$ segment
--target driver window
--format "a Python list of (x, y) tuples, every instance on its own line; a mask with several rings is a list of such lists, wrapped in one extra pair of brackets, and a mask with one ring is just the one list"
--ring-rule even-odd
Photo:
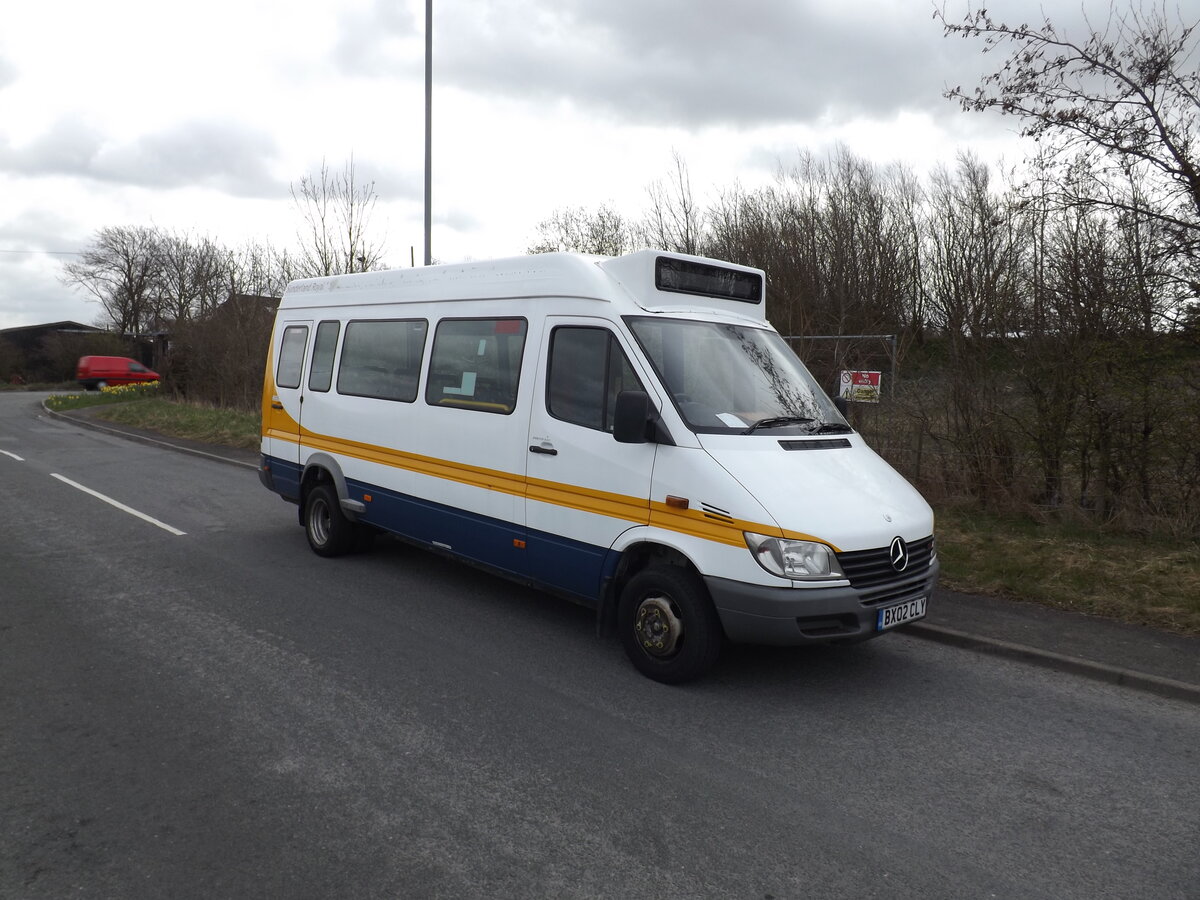
[(643, 390), (642, 386), (615, 337), (607, 329), (586, 327), (564, 326), (555, 329), (552, 333), (547, 380), (547, 409), (553, 417), (585, 427), (612, 432), (616, 398), (622, 390)]

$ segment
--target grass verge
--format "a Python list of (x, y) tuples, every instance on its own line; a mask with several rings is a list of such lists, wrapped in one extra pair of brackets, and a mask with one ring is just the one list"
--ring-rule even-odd
[(165, 435), (245, 449), (258, 449), (260, 445), (260, 415), (255, 413), (188, 404), (156, 398), (134, 403), (126, 403), (105, 408), (96, 414), (98, 418), (156, 432)]
[[(938, 553), (942, 564), (941, 585), (965, 593), (999, 595), (1200, 637), (1200, 543), (1163, 536), (1107, 532), (1080, 524), (1044, 522), (1015, 514), (985, 513), (974, 507), (945, 504), (937, 508)], [(259, 447), (259, 414), (194, 405), (153, 397), (153, 390), (133, 392), (110, 388), (100, 392), (51, 397), (47, 405), (56, 410), (104, 404), (97, 417), (171, 436), (248, 449)], [(125, 402), (134, 396), (145, 397), (137, 402)]]
[(1077, 523), (1041, 522), (1022, 515), (986, 513), (973, 508), (950, 506), (937, 509), (938, 552), (942, 565), (941, 585), (961, 592), (1005, 596), (1063, 609), (1088, 613), (1191, 635), (1200, 635), (1200, 543), (1166, 536), (1109, 532)]
[(260, 414), (187, 403), (160, 398), (154, 385), (128, 385), (106, 388), (101, 391), (51, 396), (46, 402), (50, 409), (58, 411), (100, 406), (94, 416), (99, 419), (159, 433), (163, 435), (245, 449), (256, 450), (260, 445)]

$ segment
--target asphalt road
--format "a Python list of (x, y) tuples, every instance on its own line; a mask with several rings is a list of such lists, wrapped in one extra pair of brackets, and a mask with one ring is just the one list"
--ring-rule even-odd
[(388, 540), (368, 555), (324, 561), (309, 552), (293, 508), (261, 488), (253, 472), (111, 437), (39, 415), (39, 395), (0, 393), (0, 897), (645, 897), (1198, 898), (1200, 889), (1200, 707), (896, 634), (856, 647), (802, 651), (732, 648), (706, 681), (676, 689), (645, 680), (625, 661), (616, 640), (598, 640), (587, 611)]

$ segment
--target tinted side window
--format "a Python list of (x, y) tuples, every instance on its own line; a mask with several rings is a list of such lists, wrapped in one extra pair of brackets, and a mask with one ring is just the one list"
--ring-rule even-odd
[(437, 327), (431, 358), (425, 401), (432, 405), (449, 406), (503, 414), (511, 413), (515, 407), (527, 327), (526, 319), (502, 319), (442, 320)]
[(340, 323), (336, 321), (324, 321), (319, 324), (316, 331), (313, 355), (308, 384), (310, 390), (324, 392), (329, 391), (332, 380), (334, 360), (340, 328)]
[(610, 335), (608, 376), (606, 384), (607, 394), (605, 408), (605, 431), (612, 432), (614, 425), (616, 398), (621, 391), (646, 391), (616, 339)]
[(622, 390), (641, 390), (642, 386), (616, 339), (605, 329), (581, 327), (559, 327), (552, 334), (548, 372), (547, 409), (553, 417), (586, 427), (606, 431), (612, 431), (616, 397)]
[(285, 329), (281, 344), (280, 356), (277, 368), (276, 383), (279, 388), (297, 388), (300, 384), (308, 333), (308, 326), (289, 326)]
[(337, 391), (343, 394), (409, 402), (416, 399), (428, 323), (423, 320), (374, 320), (370, 321), (352, 321), (347, 325), (338, 372)]

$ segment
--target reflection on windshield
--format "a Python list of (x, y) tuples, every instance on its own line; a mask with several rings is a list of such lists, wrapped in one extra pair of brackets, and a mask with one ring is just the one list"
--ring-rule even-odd
[(769, 428), (786, 433), (810, 433), (829, 425), (844, 425), (844, 420), (788, 345), (773, 331), (737, 325), (655, 317), (629, 317), (628, 323), (685, 420), (696, 432), (727, 433)]

